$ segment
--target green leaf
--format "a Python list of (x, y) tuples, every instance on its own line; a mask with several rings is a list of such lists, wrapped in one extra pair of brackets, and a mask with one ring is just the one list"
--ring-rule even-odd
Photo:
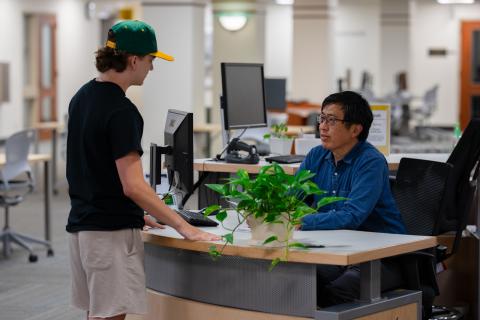
[(264, 241), (263, 244), (264, 245), (278, 240), (278, 237), (274, 235), (275, 236), (271, 236)]
[(311, 172), (308, 170), (300, 170), (302, 171), (297, 172), (295, 176), (298, 182), (303, 182), (312, 178), (317, 174)]
[(214, 260), (217, 260), (221, 255), (221, 253), (217, 250), (216, 246), (210, 246), (209, 249), (209, 253), (210, 257)]
[(259, 181), (257, 180), (261, 179), (266, 177), (264, 175), (270, 171), (271, 169), (272, 171), (273, 165), (269, 165), (262, 167), (260, 170), (256, 180)]
[(318, 188), (317, 184), (310, 180), (307, 180), (309, 181), (305, 181), (302, 185), (301, 188), (307, 195), (314, 194), (322, 194), (325, 192)]
[(204, 215), (207, 216), (211, 214), (211, 213), (220, 209), (221, 209), (221, 206), (219, 205), (212, 205), (208, 207), (204, 210)]
[(275, 258), (277, 259), (274, 259), (271, 263), (268, 271), (270, 272), (271, 271), (275, 268), (276, 265), (281, 262), (281, 259), (279, 258)]
[(237, 175), (243, 180), (245, 180), (249, 181), (249, 177), (248, 172), (244, 169), (240, 169), (237, 171)]
[(220, 210), (216, 215), (216, 219), (221, 222), (222, 222), (226, 219), (227, 215), (227, 214), (226, 210)]
[(206, 186), (214, 191), (223, 195), (224, 195), (224, 185), (222, 184), (206, 184)]
[(233, 238), (234, 240), (233, 233), (229, 233), (222, 236), (222, 237), (226, 242), (227, 243), (233, 244)]
[(271, 134), (267, 134), (269, 133), (265, 134), (264, 134), (263, 138), (265, 139), (269, 139), (271, 136)]
[(298, 242), (292, 242), (294, 243), (289, 243), (288, 247), (291, 248), (295, 248), (308, 249), (308, 247), (302, 243)]
[(330, 204), (334, 202), (346, 200), (348, 200), (348, 198), (342, 197), (325, 197), (318, 201), (317, 206), (317, 210), (322, 207), (326, 205)]

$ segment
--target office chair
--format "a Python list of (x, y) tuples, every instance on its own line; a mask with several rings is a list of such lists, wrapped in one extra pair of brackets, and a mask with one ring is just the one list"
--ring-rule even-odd
[[(436, 254), (437, 261), (441, 262), (447, 259), (456, 253), (459, 248), (463, 231), (466, 227), (468, 219), (473, 212), (474, 204), (476, 198), (480, 165), (480, 119), (472, 119), (466, 128), (447, 161), (447, 162), (453, 166), (452, 171), (447, 182), (445, 198), (443, 201), (442, 214), (438, 227), (438, 233), (454, 232), (455, 236), (451, 250), (447, 251), (447, 247), (442, 250), (437, 250)], [(434, 307), (433, 314), (440, 315), (453, 312), (452, 308), (438, 307)]]
[(422, 98), (422, 102), (421, 106), (413, 110), (415, 114), (419, 116), (420, 125), (424, 125), (426, 120), (432, 116), (438, 105), (438, 92), (439, 86), (435, 85), (427, 90), (424, 94)]
[(26, 130), (14, 134), (6, 139), (5, 148), (6, 163), (0, 170), (0, 206), (5, 207), (5, 221), (3, 230), (0, 233), (0, 239), (3, 244), (3, 254), (6, 259), (11, 252), (11, 242), (15, 243), (29, 252), (29, 262), (36, 262), (38, 258), (28, 243), (34, 243), (44, 245), (47, 249), (48, 256), (53, 255), (53, 251), (49, 242), (27, 236), (16, 232), (11, 229), (9, 223), (9, 208), (17, 205), (22, 202), (26, 194), (30, 193), (33, 189), (34, 185), (34, 180), (28, 160), (28, 155), (31, 143), (35, 135), (34, 130)]
[[(445, 197), (448, 178), (452, 169), (451, 164), (419, 159), (402, 158), (400, 162), (396, 177), (392, 184), (392, 192), (406, 227), (408, 234), (433, 236), (438, 235), (443, 206), (442, 201)], [(435, 266), (437, 261), (435, 252), (427, 250), (404, 255), (399, 257), (404, 273), (404, 278), (407, 289), (422, 290), (422, 305), (423, 319), (430, 319), (434, 297), (440, 293), (436, 280)]]

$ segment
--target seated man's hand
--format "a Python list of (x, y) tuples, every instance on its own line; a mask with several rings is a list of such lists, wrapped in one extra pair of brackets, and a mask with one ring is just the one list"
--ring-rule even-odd
[(151, 228), (157, 228), (164, 229), (165, 227), (165, 225), (160, 224), (156, 222), (155, 218), (149, 215), (144, 215), (145, 225), (143, 229), (143, 230), (147, 230)]

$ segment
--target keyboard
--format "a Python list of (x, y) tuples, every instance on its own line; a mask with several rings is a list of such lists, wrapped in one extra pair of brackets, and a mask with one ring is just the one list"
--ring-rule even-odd
[(217, 222), (209, 218), (204, 216), (202, 213), (193, 211), (183, 210), (176, 209), (175, 211), (186, 221), (190, 224), (194, 226), (217, 226), (218, 224)]
[(301, 163), (305, 158), (307, 156), (303, 155), (281, 155), (279, 156), (274, 156), (265, 158), (265, 160), (271, 163), (274, 162), (282, 164)]

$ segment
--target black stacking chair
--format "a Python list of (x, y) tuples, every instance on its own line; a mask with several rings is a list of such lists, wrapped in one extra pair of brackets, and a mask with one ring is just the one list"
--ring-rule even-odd
[[(396, 177), (392, 185), (392, 191), (398, 208), (402, 215), (408, 234), (434, 236), (439, 234), (443, 205), (442, 201), (445, 197), (448, 178), (452, 169), (451, 164), (425, 160), (402, 158), (400, 162)], [(435, 265), (437, 260), (435, 250), (426, 250), (399, 256), (403, 269), (406, 289), (422, 290), (423, 319), (428, 319), (432, 312), (432, 306), (434, 298), (439, 292), (436, 280)]]
[[(477, 213), (473, 211), (476, 198), (478, 182), (480, 154), (480, 119), (472, 119), (468, 125), (447, 161), (447, 162), (453, 166), (452, 171), (447, 182), (447, 191), (443, 202), (442, 215), (438, 227), (438, 233), (454, 232), (455, 236), (453, 244), (451, 248), (439, 247), (436, 252), (436, 256), (437, 262), (442, 262), (457, 252), (459, 248), (463, 231), (465, 228), (469, 219), (476, 220), (472, 215)], [(443, 315), (446, 318), (456, 312), (453, 308), (437, 307), (433, 307), (433, 315), (439, 317)]]
[[(403, 259), (409, 273), (406, 278), (410, 281), (409, 286), (413, 289), (422, 290), (423, 295), (424, 317), (428, 319), (432, 313), (437, 317), (444, 313), (447, 317), (457, 313), (453, 309), (434, 307), (432, 312), (430, 300), (438, 293), (433, 266), (437, 263), (445, 260), (457, 252), (461, 241), (461, 236), (474, 207), (475, 195), (477, 190), (480, 165), (480, 119), (471, 120), (451, 154), (446, 163), (442, 164), (424, 160), (402, 159), (396, 179), (392, 184), (392, 190), (400, 211), (403, 217), (409, 233), (420, 235), (437, 235), (448, 232), (454, 232), (455, 236), (452, 247), (437, 246), (428, 259), (429, 254), (423, 252), (424, 258), (418, 258), (422, 255), (418, 252), (415, 259)], [(425, 177), (438, 175), (437, 183), (424, 181)], [(443, 181), (442, 171), (449, 171), (447, 180)], [(422, 266), (417, 274), (415, 274), (415, 267)], [(450, 166), (450, 169), (439, 169), (443, 166)], [(440, 192), (442, 183), (445, 189)]]
[(472, 211), (479, 172), (480, 148), (480, 119), (471, 120), (448, 159), (447, 163), (453, 165), (453, 169), (447, 184), (448, 193), (444, 202), (443, 214), (439, 227), (439, 232), (443, 233), (451, 231), (457, 232), (453, 246), (450, 252), (445, 254), (446, 259), (457, 251), (461, 240), (461, 234), (465, 227)]

